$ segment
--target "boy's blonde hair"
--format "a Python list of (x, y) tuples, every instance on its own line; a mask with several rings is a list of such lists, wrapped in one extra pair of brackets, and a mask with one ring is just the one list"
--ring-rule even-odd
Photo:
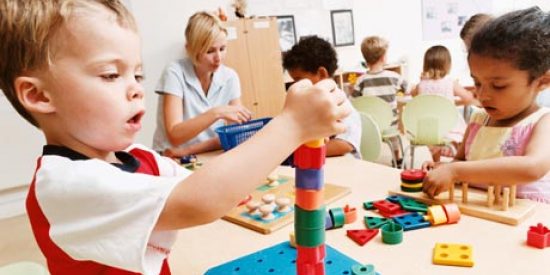
[(371, 36), (364, 39), (361, 44), (361, 51), (364, 58), (368, 65), (371, 65), (379, 61), (386, 53), (388, 48), (388, 44), (389, 44), (387, 40), (381, 37), (377, 36)]
[(185, 31), (186, 45), (186, 49), (189, 57), (192, 60), (193, 64), (197, 64), (201, 55), (206, 53), (213, 43), (217, 39), (223, 34), (227, 35), (227, 31), (220, 20), (216, 15), (202, 11), (203, 12), (198, 12), (191, 16), (189, 20)]
[(21, 116), (38, 128), (38, 123), (25, 109), (19, 101), (14, 86), (15, 79), (24, 73), (39, 70), (47, 70), (52, 63), (57, 49), (54, 41), (60, 30), (76, 12), (83, 11), (96, 10), (100, 7), (104, 7), (114, 14), (118, 24), (136, 31), (137, 27), (132, 16), (122, 3), (117, 0), (1, 0), (0, 4), (0, 87), (12, 105)]
[(451, 57), (450, 53), (446, 47), (440, 45), (436, 45), (429, 48), (426, 52), (424, 56), (424, 61), (423, 68), (422, 77), (430, 79), (439, 79), (445, 77), (449, 73), (451, 66)]

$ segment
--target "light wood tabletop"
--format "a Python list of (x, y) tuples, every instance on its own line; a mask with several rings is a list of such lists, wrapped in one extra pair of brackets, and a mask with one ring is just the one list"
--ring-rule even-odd
[[(362, 208), (362, 202), (383, 199), (388, 195), (388, 190), (397, 187), (400, 182), (399, 174), (400, 170), (347, 157), (328, 158), (325, 167), (325, 181), (340, 185), (350, 186), (352, 193), (332, 203), (326, 208), (341, 207), (348, 203), (358, 209), (358, 218), (355, 223), (346, 225), (342, 228), (327, 231), (326, 243), (352, 258), (364, 264), (373, 264), (379, 274), (540, 274), (547, 273), (550, 256), (550, 248), (538, 249), (526, 245), (527, 232), (529, 227), (540, 222), (550, 227), (550, 204), (537, 204), (534, 214), (517, 226), (503, 224), (463, 215), (458, 224), (433, 226), (428, 228), (404, 232), (403, 243), (396, 245), (389, 245), (382, 243), (380, 233), (364, 246), (359, 246), (345, 235), (347, 229), (364, 229), (363, 216), (374, 214)], [(202, 274), (210, 268), (226, 262), (288, 240), (289, 233), (293, 230), (292, 224), (270, 234), (265, 235), (220, 219), (207, 225), (181, 230), (170, 256), (170, 263), (173, 274)], [(45, 263), (35, 243), (26, 217), (22, 216), (0, 221), (0, 265), (21, 260), (30, 260)], [(473, 258), (475, 263), (473, 267), (440, 266), (432, 264), (433, 249), (436, 242), (469, 244), (473, 246)], [(278, 167), (275, 172), (281, 175), (294, 176), (294, 170), (288, 167)], [(205, 162), (218, 153), (199, 155), (199, 161)]]

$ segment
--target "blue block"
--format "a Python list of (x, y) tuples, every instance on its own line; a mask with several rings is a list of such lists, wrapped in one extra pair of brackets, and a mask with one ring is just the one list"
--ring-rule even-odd
[(419, 229), (431, 226), (430, 222), (429, 221), (425, 221), (423, 216), (421, 214), (417, 213), (414, 213), (410, 214), (393, 218), (394, 221), (402, 226), (404, 231)]
[(327, 214), (326, 212), (325, 221), (325, 230), (328, 230), (333, 228), (334, 227), (332, 218), (331, 217), (328, 212)]
[(389, 196), (385, 199), (393, 203), (399, 204), (400, 201), (410, 199), (408, 198), (403, 196), (397, 195), (391, 195), (393, 196)]
[(295, 180), (297, 188), (319, 190), (323, 187), (324, 183), (323, 181), (324, 177), (323, 169), (303, 169), (295, 168)]
[[(284, 242), (265, 249), (236, 259), (231, 261), (209, 269), (205, 274), (208, 275), (255, 275), (296, 274), (296, 264), (297, 250), (290, 246), (288, 242)], [(334, 274), (351, 274), (351, 267), (360, 263), (345, 255), (328, 245), (326, 245), (325, 272), (327, 275)]]

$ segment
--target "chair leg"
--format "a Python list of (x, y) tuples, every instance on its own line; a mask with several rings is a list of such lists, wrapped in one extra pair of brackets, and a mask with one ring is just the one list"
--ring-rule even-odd
[(387, 139), (385, 139), (384, 142), (385, 143), (387, 144), (390, 150), (391, 157), (392, 167), (397, 167), (397, 161), (396, 157), (394, 153), (394, 149), (391, 140)]
[(411, 156), (410, 165), (409, 169), (413, 169), (414, 167), (414, 159), (415, 149), (415, 145), (411, 144), (410, 147), (411, 152), (410, 153)]

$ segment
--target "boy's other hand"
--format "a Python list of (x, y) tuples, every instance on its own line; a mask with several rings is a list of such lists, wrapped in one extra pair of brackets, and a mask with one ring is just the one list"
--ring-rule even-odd
[(313, 85), (310, 80), (304, 79), (295, 83), (289, 88), (282, 114), (288, 116), (293, 121), (297, 128), (301, 141), (305, 142), (338, 134), (346, 130), (345, 125), (340, 121), (351, 113), (351, 108), (349, 104), (342, 104), (346, 101), (346, 96), (344, 92), (337, 88), (336, 83), (330, 79), (325, 79)]

